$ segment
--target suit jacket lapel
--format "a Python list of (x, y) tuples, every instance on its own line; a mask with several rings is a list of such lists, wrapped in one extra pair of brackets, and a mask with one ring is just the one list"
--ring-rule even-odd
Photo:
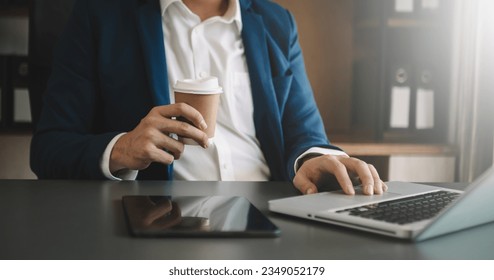
[(267, 38), (267, 32), (262, 17), (257, 14), (250, 8), (251, 0), (240, 0), (243, 25), (242, 36), (249, 73), (251, 81), (252, 94), (254, 106), (254, 121), (256, 129), (256, 135), (260, 142), (272, 174), (272, 178), (280, 178), (281, 174), (280, 169), (283, 164), (283, 153), (284, 145), (280, 114), (273, 84)]
[[(146, 1), (139, 1), (139, 6), (136, 12), (136, 17), (140, 38), (146, 72), (153, 101), (155, 106), (165, 105), (170, 104), (169, 88), (167, 68), (163, 34), (160, 4), (159, 0), (150, 0)], [(155, 168), (150, 168), (149, 173), (153, 174), (154, 178), (164, 177), (164, 179), (173, 180), (173, 165), (156, 165)]]
[(163, 37), (161, 11), (159, 1), (155, 0), (151, 1), (140, 1), (136, 14), (142, 49), (143, 53), (143, 56), (153, 100), (156, 106), (170, 104), (168, 78), (166, 60)]
[(263, 21), (261, 17), (249, 9), (250, 4), (250, 0), (241, 1), (243, 26), (242, 35), (245, 51), (252, 87), (252, 91), (255, 111), (255, 119), (262, 119), (265, 115), (273, 111), (277, 103), (274, 92), (273, 86), (271, 82), (271, 73), (267, 43), (267, 36)]

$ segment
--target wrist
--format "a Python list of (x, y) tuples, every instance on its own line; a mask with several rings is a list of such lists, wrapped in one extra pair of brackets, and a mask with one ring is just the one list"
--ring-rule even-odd
[(303, 153), (297, 158), (296, 159), (294, 163), (294, 173), (295, 175), (301, 166), (302, 166), (303, 162), (309, 161), (311, 159), (324, 155), (346, 156), (348, 156), (346, 153), (341, 150), (338, 149), (328, 148), (312, 147)]
[(122, 134), (116, 141), (111, 150), (110, 156), (109, 159), (109, 171), (113, 174), (115, 174), (124, 169), (127, 169), (127, 167), (124, 163), (123, 157), (124, 147), (123, 149), (124, 145), (123, 143), (125, 140), (125, 134)]
[(322, 154), (308, 154), (302, 157), (298, 160), (297, 165), (298, 169), (306, 162), (312, 159), (322, 156)]

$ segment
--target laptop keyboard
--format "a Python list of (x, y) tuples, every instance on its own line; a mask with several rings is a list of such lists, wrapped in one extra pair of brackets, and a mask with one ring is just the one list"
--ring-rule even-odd
[(337, 211), (337, 213), (347, 213), (352, 216), (356, 216), (398, 224), (406, 224), (428, 219), (432, 218), (436, 215), (445, 207), (461, 195), (459, 193), (444, 191), (438, 191), (436, 192), (423, 194), (395, 200), (383, 202)]

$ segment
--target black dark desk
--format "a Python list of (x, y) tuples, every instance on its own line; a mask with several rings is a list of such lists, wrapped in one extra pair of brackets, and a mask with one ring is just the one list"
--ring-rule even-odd
[[(0, 180), (0, 259), (494, 259), (494, 223), (416, 244), (319, 223), (268, 213), (267, 207), (269, 199), (297, 195), (289, 183), (269, 182), (256, 183), (236, 182), (121, 182), (79, 181), (46, 181)], [(159, 194), (174, 195), (236, 195), (245, 196), (283, 230), (281, 238), (231, 239), (202, 238), (198, 239), (174, 238), (170, 239), (146, 239), (130, 237), (127, 230), (120, 198), (130, 194), (155, 195)]]

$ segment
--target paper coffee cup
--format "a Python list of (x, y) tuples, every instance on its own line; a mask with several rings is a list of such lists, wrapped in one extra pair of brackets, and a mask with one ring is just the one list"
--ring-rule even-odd
[[(174, 87), (175, 103), (185, 103), (193, 107), (201, 113), (207, 125), (205, 132), (211, 140), (214, 138), (217, 114), (219, 104), (220, 94), (223, 93), (223, 89), (219, 85), (218, 78), (214, 77), (206, 77), (198, 80), (190, 79), (178, 80)], [(181, 138), (183, 143), (193, 145), (198, 145), (194, 140), (186, 138)], [(180, 119), (183, 121), (190, 122), (184, 119)]]

